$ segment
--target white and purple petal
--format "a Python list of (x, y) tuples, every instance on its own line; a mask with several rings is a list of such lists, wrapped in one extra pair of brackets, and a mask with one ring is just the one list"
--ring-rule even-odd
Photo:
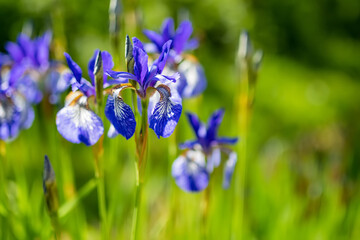
[(20, 109), (15, 105), (13, 101), (4, 95), (0, 93), (0, 139), (6, 141), (10, 141), (15, 138), (18, 134), (20, 129), (21, 113)]
[(211, 153), (207, 156), (207, 165), (206, 167), (208, 172), (211, 173), (213, 172), (213, 169), (219, 166), (221, 161), (221, 152), (219, 148), (214, 148)]
[(223, 184), (223, 188), (226, 189), (230, 186), (230, 184), (234, 170), (234, 169), (236, 165), (237, 160), (237, 156), (236, 152), (231, 152), (229, 155), (229, 157), (225, 164), (224, 169)]
[(172, 166), (172, 175), (174, 178), (177, 185), (183, 190), (189, 192), (198, 192), (204, 189), (208, 186), (209, 180), (209, 174), (206, 169), (205, 162), (205, 158), (204, 154), (200, 151), (189, 150), (185, 154), (178, 157), (174, 162)]
[(178, 71), (182, 74), (183, 74), (185, 78), (186, 84), (181, 93), (180, 94), (182, 97), (187, 98), (193, 97), (198, 95), (202, 93), (205, 89), (207, 85), (207, 81), (205, 75), (204, 69), (203, 68), (198, 62), (185, 59), (185, 60), (180, 63), (178, 67)]
[[(149, 114), (149, 127), (154, 130), (158, 138), (163, 137), (165, 138), (170, 136), (173, 132), (177, 124), (181, 114), (182, 110), (181, 99), (176, 90), (171, 90), (168, 86), (164, 85), (160, 85), (156, 88), (159, 94), (156, 93), (149, 101), (155, 101), (156, 103), (152, 109), (149, 108), (150, 113)], [(160, 101), (156, 101), (157, 98)]]
[(118, 134), (119, 136), (119, 134), (115, 128), (111, 123), (107, 134), (107, 136), (110, 138), (115, 138)]
[(101, 119), (93, 112), (87, 108), (85, 103), (87, 99), (84, 95), (75, 104), (71, 104), (63, 108), (57, 113), (56, 122), (57, 128), (60, 134), (66, 139), (71, 142), (76, 143), (83, 143), (88, 146), (95, 144), (103, 134), (104, 130), (103, 124)]
[(105, 108), (105, 114), (108, 119), (114, 127), (119, 134), (123, 135), (127, 139), (131, 138), (135, 132), (136, 124), (135, 117), (130, 106), (125, 103), (122, 98), (118, 95), (120, 91), (114, 91), (113, 95), (109, 95), (107, 101)]

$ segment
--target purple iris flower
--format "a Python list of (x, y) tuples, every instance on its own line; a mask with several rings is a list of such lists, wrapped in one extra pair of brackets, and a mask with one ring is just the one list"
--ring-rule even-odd
[(175, 32), (173, 19), (167, 18), (163, 23), (159, 33), (149, 30), (142, 31), (151, 42), (145, 45), (145, 49), (149, 52), (156, 53), (160, 53), (163, 45), (166, 41), (172, 40), (172, 43), (170, 47), (169, 59), (164, 70), (165, 73), (170, 74), (174, 72), (180, 72), (180, 78), (175, 85), (181, 97), (186, 98), (193, 97), (202, 93), (206, 87), (207, 83), (204, 71), (201, 65), (194, 56), (183, 53), (186, 51), (192, 50), (198, 47), (198, 42), (196, 38), (190, 39), (193, 29), (190, 21), (182, 21)]
[[(125, 83), (128, 79), (135, 80), (139, 86), (136, 90), (139, 99), (149, 99), (148, 112), (148, 117), (149, 127), (154, 130), (158, 138), (163, 137), (169, 137), (174, 130), (180, 117), (182, 110), (181, 99), (176, 90), (171, 88), (169, 84), (175, 82), (179, 77), (179, 73), (174, 73), (171, 77), (162, 73), (168, 57), (172, 41), (170, 40), (163, 44), (159, 57), (154, 61), (152, 65), (148, 66), (148, 56), (140, 40), (134, 37), (133, 44), (132, 54), (134, 61), (134, 66), (133, 70), (134, 74), (126, 72), (107, 71), (107, 74), (117, 81)], [(110, 130), (108, 136), (114, 136), (118, 133), (122, 135), (127, 139), (131, 138), (135, 131), (136, 123), (134, 115), (129, 105), (124, 102), (120, 95), (122, 91), (127, 88), (135, 88), (131, 85), (127, 84), (123, 84), (118, 88), (114, 88), (111, 95), (109, 95), (105, 109), (105, 114), (113, 126)]]
[(20, 64), (24, 65), (29, 68), (37, 71), (43, 73), (48, 70), (50, 64), (49, 57), (49, 51), (51, 39), (51, 32), (49, 31), (43, 35), (39, 37), (32, 40), (25, 34), (19, 34), (16, 42), (8, 42), (5, 47), (9, 55), (15, 64)]
[(216, 110), (209, 119), (207, 125), (201, 122), (196, 115), (189, 113), (187, 115), (190, 124), (193, 129), (197, 139), (189, 141), (179, 145), (181, 149), (185, 149), (185, 152), (174, 161), (172, 168), (172, 174), (175, 179), (176, 184), (185, 191), (192, 192), (197, 192), (206, 188), (209, 182), (209, 176), (215, 168), (219, 166), (221, 162), (221, 152), (227, 155), (228, 159), (225, 164), (224, 169), (223, 187), (228, 189), (237, 159), (237, 154), (225, 146), (228, 145), (233, 145), (239, 140), (236, 138), (218, 137), (217, 133), (219, 125), (222, 121), (224, 113), (224, 109)]
[[(96, 57), (99, 53), (99, 50), (96, 50), (93, 57), (89, 60), (88, 69), (89, 75), (91, 82), (82, 77), (82, 69), (72, 59), (69, 54), (65, 53), (66, 60), (71, 71), (67, 78), (71, 85), (73, 91), (67, 97), (65, 101), (65, 107), (60, 110), (57, 114), (56, 123), (59, 133), (67, 140), (74, 143), (83, 143), (88, 146), (95, 144), (103, 134), (104, 128), (101, 118), (94, 113), (89, 107), (88, 100), (91, 97), (95, 97), (96, 92), (95, 87), (95, 79), (94, 75), (95, 61)], [(104, 71), (112, 69), (114, 65), (111, 55), (104, 50), (101, 54), (103, 67)], [(108, 86), (107, 76), (104, 74), (104, 87)]]

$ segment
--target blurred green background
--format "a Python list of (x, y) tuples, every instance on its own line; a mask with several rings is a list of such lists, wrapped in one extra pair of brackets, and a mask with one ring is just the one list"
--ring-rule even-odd
[[(146, 29), (158, 30), (165, 17), (173, 17), (177, 24), (186, 16), (193, 22), (194, 35), (200, 39), (200, 46), (194, 53), (203, 65), (208, 81), (208, 87), (201, 97), (184, 100), (184, 111), (196, 112), (204, 122), (215, 109), (224, 107), (226, 111), (219, 133), (224, 136), (237, 136), (235, 100), (239, 80), (235, 70), (235, 57), (240, 31), (247, 28), (255, 48), (262, 48), (265, 54), (258, 78), (249, 134), (244, 217), (244, 239), (360, 239), (360, 96), (360, 0), (310, 0), (296, 1), (292, 0), (242, 1), (229, 0), (215, 1), (168, 0), (136, 1), (123, 2), (121, 32), (146, 40), (139, 30)], [(36, 118), (31, 129), (22, 131), (18, 138), (6, 146), (7, 184), (5, 194), (11, 203), (11, 209), (1, 209), (0, 239), (47, 239), (51, 237), (51, 224), (45, 210), (42, 189), (43, 156), (47, 153), (56, 171), (61, 204), (71, 199), (86, 182), (93, 177), (93, 155), (90, 147), (68, 143), (56, 130), (55, 119), (57, 108), (43, 103), (36, 108)], [(0, 51), (4, 53), (4, 46), (7, 41), (14, 41), (25, 26), (33, 25), (33, 35), (37, 36), (48, 29), (53, 29), (54, 36), (85, 72), (87, 64), (95, 49), (107, 50), (114, 54), (108, 31), (108, 13), (109, 1), (83, 0), (0, 0)], [(184, 193), (175, 186), (170, 174), (170, 167), (177, 154), (171, 153), (169, 146), (176, 136), (158, 140), (150, 129), (149, 152), (141, 225), (142, 239), (200, 239), (200, 211), (203, 194)], [(112, 140), (105, 137), (105, 173), (107, 203), (112, 215), (112, 235), (114, 239), (129, 239), (135, 184), (133, 160), (135, 149), (133, 139), (126, 141), (122, 136)], [(96, 189), (61, 221), (64, 239), (98, 239), (99, 229)], [(233, 185), (228, 191), (221, 188), (222, 171), (218, 170), (212, 175), (209, 221), (209, 239), (229, 239), (232, 208), (230, 202)], [(177, 142), (195, 138), (183, 115), (178, 127)], [(125, 69), (122, 43), (117, 61), (118, 69)], [(176, 208), (172, 212), (169, 204), (174, 201)]]

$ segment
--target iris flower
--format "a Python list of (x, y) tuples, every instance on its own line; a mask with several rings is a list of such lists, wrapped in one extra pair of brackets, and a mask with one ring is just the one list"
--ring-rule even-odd
[[(96, 50), (88, 65), (88, 71), (91, 82), (82, 77), (82, 70), (72, 59), (69, 54), (65, 53), (66, 59), (71, 72), (67, 77), (72, 87), (72, 91), (67, 97), (65, 101), (65, 107), (60, 110), (57, 114), (56, 121), (57, 129), (62, 136), (69, 141), (75, 143), (83, 143), (88, 146), (96, 143), (102, 135), (104, 130), (101, 118), (92, 111), (89, 106), (89, 99), (94, 98), (96, 93), (95, 86), (94, 72), (96, 56), (101, 55), (103, 67), (104, 71), (111, 69), (114, 65), (111, 55), (107, 51), (100, 52)], [(105, 74), (104, 77), (104, 87), (108, 87), (109, 83)]]
[(152, 42), (145, 45), (145, 49), (149, 52), (156, 53), (161, 53), (162, 47), (167, 41), (171, 40), (173, 42), (170, 46), (169, 59), (166, 65), (164, 72), (170, 74), (174, 72), (180, 72), (180, 78), (175, 85), (181, 97), (186, 98), (195, 96), (203, 92), (206, 87), (207, 83), (203, 68), (194, 56), (188, 54), (184, 54), (184, 52), (198, 48), (198, 42), (196, 38), (190, 39), (193, 29), (190, 21), (183, 21), (175, 31), (173, 18), (168, 18), (163, 22), (160, 33), (149, 30), (144, 30), (143, 32), (147, 38)]
[[(113, 136), (119, 133), (128, 139), (134, 134), (136, 125), (134, 114), (129, 106), (122, 99), (121, 94), (124, 89), (132, 89), (136, 91), (139, 100), (145, 100), (150, 98), (148, 108), (148, 117), (149, 127), (154, 130), (158, 138), (163, 137), (170, 137), (176, 126), (182, 111), (181, 99), (176, 90), (170, 88), (169, 83), (174, 82), (179, 78), (179, 74), (175, 73), (171, 76), (161, 74), (164, 68), (169, 55), (170, 48), (172, 41), (170, 40), (163, 44), (159, 57), (148, 67), (148, 56), (140, 40), (134, 37), (133, 40), (133, 45), (131, 53), (134, 61), (133, 73), (123, 72), (107, 71), (108, 75), (112, 77), (113, 79), (124, 83), (113, 89), (111, 94), (108, 98), (105, 109), (105, 114), (113, 126), (113, 134), (108, 135)], [(129, 79), (137, 81), (138, 88), (136, 90), (133, 85), (126, 83)]]
[(206, 188), (209, 182), (210, 176), (214, 169), (220, 165), (221, 161), (221, 152), (228, 156), (224, 166), (223, 188), (228, 188), (229, 186), (237, 159), (236, 153), (226, 146), (229, 145), (234, 145), (238, 140), (238, 138), (218, 137), (218, 128), (222, 121), (224, 113), (224, 109), (216, 110), (209, 119), (207, 125), (201, 122), (196, 115), (189, 113), (187, 115), (190, 124), (193, 129), (196, 136), (195, 140), (188, 141), (180, 145), (180, 149), (185, 149), (184, 153), (175, 160), (172, 166), (172, 174), (178, 186), (185, 191), (192, 192), (197, 192)]
[(23, 66), (19, 65), (12, 66), (6, 65), (2, 65), (0, 68), (0, 139), (7, 141), (13, 140), (19, 133), (21, 129), (26, 129), (30, 127), (34, 119), (34, 112), (32, 104), (37, 102), (36, 93), (38, 90), (22, 76), (25, 70)]

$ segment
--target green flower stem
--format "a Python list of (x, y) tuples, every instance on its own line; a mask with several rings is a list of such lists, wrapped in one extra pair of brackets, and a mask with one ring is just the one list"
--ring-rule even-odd
[(98, 205), (99, 209), (99, 213), (101, 221), (101, 225), (102, 239), (108, 239), (107, 218), (106, 206), (105, 193), (104, 173), (103, 162), (103, 136), (102, 136), (99, 141), (94, 147), (95, 163), (94, 168), (95, 166), (95, 177), (97, 184)]
[(249, 83), (251, 75), (252, 74), (248, 64), (245, 59), (244, 59), (241, 65), (240, 78), (240, 92), (237, 105), (238, 119), (238, 128), (241, 139), (239, 146), (239, 163), (235, 170), (235, 189), (233, 203), (234, 211), (232, 215), (233, 216), (232, 227), (232, 239), (243, 239), (243, 234), (244, 202), (246, 174), (247, 149), (248, 131), (248, 125), (250, 109), (249, 88)]
[(208, 226), (209, 218), (208, 220), (209, 213), (210, 195), (210, 191), (211, 187), (210, 185), (205, 189), (204, 193), (202, 207), (202, 214), (201, 223), (202, 239), (206, 240), (207, 238), (208, 240), (208, 230), (209, 230)]
[(141, 122), (140, 129), (135, 133), (136, 149), (136, 155), (137, 157), (135, 161), (136, 179), (136, 187), (134, 207), (133, 213), (133, 217), (131, 237), (132, 240), (136, 240), (138, 235), (138, 229), (140, 213), (141, 200), (142, 190), (142, 186), (144, 182), (145, 169), (146, 165), (147, 157), (147, 149), (148, 127), (147, 110), (148, 104), (148, 100), (142, 100), (141, 104), (142, 108)]

